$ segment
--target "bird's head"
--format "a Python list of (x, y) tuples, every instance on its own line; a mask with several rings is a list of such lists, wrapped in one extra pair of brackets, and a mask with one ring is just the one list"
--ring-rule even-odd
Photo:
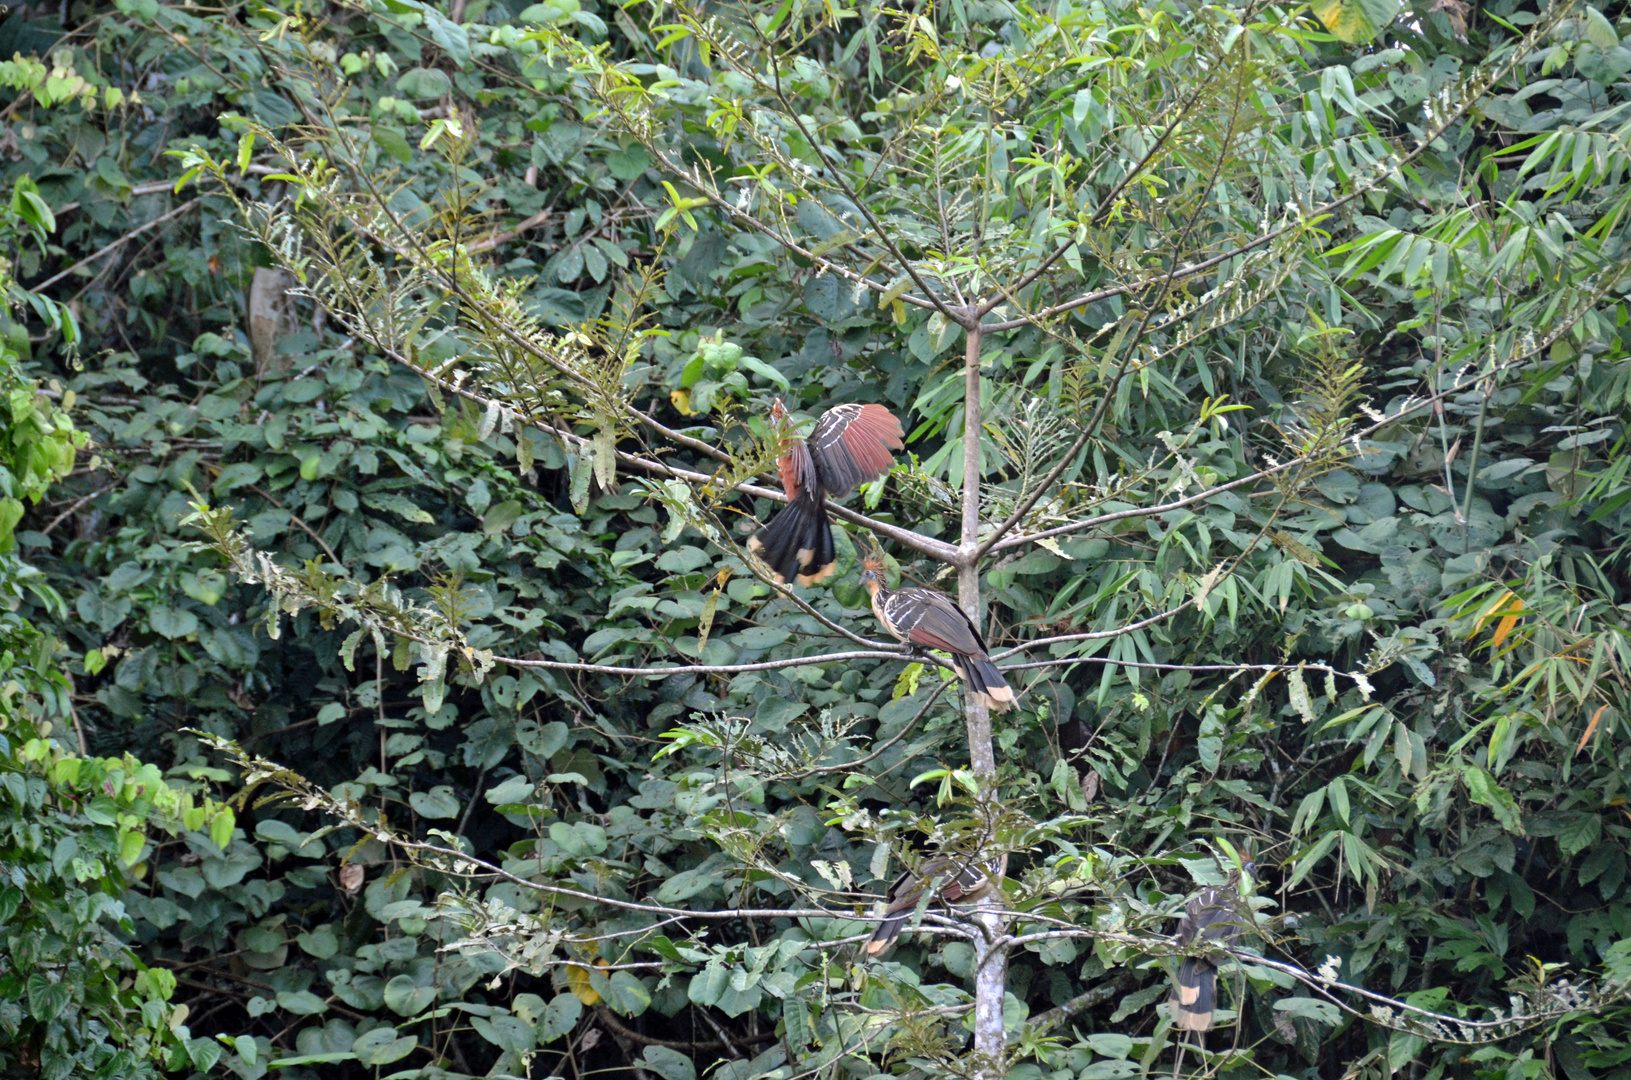
[(885, 584), (885, 564), (881, 554), (873, 553), (864, 557), (861, 566), (860, 583), (870, 592), (874, 593)]

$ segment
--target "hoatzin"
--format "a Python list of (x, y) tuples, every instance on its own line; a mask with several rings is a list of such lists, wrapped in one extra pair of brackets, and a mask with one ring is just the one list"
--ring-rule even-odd
[(863, 559), (861, 581), (871, 594), (871, 607), (882, 626), (898, 639), (916, 647), (949, 652), (954, 669), (967, 685), (968, 693), (994, 711), (1006, 711), (1015, 705), (1016, 695), (992, 660), (979, 630), (956, 603), (943, 593), (913, 586), (892, 591), (885, 586), (882, 560), (874, 555)]
[[(885, 473), (895, 462), (890, 451), (904, 448), (901, 422), (881, 404), (841, 404), (826, 411), (818, 419), (808, 439), (795, 439), (777, 464), (790, 505), (749, 541), (749, 549), (762, 557), (782, 583), (792, 580), (805, 587), (825, 579), (835, 567), (835, 548), (825, 506), (828, 497), (841, 498)], [(779, 424), (788, 414), (779, 399), (772, 408), (772, 421)]]
[[(1177, 945), (1189, 945), (1197, 939), (1231, 945), (1239, 938), (1249, 917), (1249, 909), (1241, 901), (1242, 869), (1231, 869), (1226, 885), (1218, 887), (1207, 887), (1188, 902), (1176, 936)], [(1212, 1028), (1217, 1001), (1217, 977), (1215, 964), (1208, 957), (1186, 957), (1181, 964), (1176, 991), (1171, 999), (1175, 1027), (1201, 1033)], [(1255, 871), (1255, 864), (1248, 860), (1244, 864), (1244, 873), (1249, 876)]]
[(888, 951), (895, 943), (928, 887), (936, 888), (938, 898), (947, 904), (975, 902), (991, 894), (1006, 873), (1007, 856), (1005, 852), (994, 865), (986, 866), (976, 859), (947, 856), (934, 856), (926, 860), (915, 870), (902, 873), (890, 887), (883, 919), (863, 948), (867, 956), (877, 957)]

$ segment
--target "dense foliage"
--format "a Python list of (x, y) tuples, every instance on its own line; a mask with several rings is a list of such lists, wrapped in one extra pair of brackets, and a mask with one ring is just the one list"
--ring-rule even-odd
[[(169, 1006), (177, 978), (165, 968), (148, 968), (125, 939), (135, 929), (122, 902), (127, 889), (145, 876), (154, 849), (148, 831), (183, 837), (201, 853), (219, 853), (234, 831), (232, 811), (168, 783), (157, 767), (127, 754), (104, 758), (86, 756), (82, 740), (74, 754), (68, 732), (77, 727), (71, 679), (63, 669), (62, 643), (22, 616), (25, 603), (59, 625), (69, 614), (62, 597), (39, 573), (7, 550), (0, 563), (0, 802), (0, 1072), (53, 1078), (158, 1076), (161, 1065), (209, 1067), (222, 1053), (215, 1039), (190, 1037), (185, 1012)], [(0, 445), (0, 539), (8, 550), (27, 503), (39, 503), (51, 484), (68, 474), (85, 439), (61, 405), (19, 370), (17, 352), (8, 344), (0, 348), (0, 382), (9, 416)], [(7, 236), (42, 243), (52, 216), (30, 184), (21, 182), (0, 222)], [(0, 290), (9, 306), (26, 300), (73, 341), (71, 316), (41, 298), (27, 296), (0, 270)], [(243, 1049), (253, 1059), (257, 1048), (250, 1038)]]
[[(1624, 783), (1628, 506), (1624, 102), (1631, 24), (1618, 10), (1440, 2), (1392, 21), (1384, 3), (1317, 7), (1356, 47), (1320, 32), (1303, 10), (1166, 4), (950, 4), (941, 9), (617, 8), (567, 1), (210, 9), (133, 0), (71, 27), (8, 21), (25, 58), (1, 66), (14, 213), (50, 235), (48, 247), (19, 227), (9, 258), (42, 300), (6, 328), (92, 443), (63, 481), (69, 425), (16, 375), (0, 519), (21, 510), (7, 656), (44, 743), (0, 736), (27, 788), (0, 809), (64, 859), (32, 860), (39, 898), (0, 914), (8, 935), (56, 921), (68, 966), (10, 947), (80, 1007), (77, 1029), (41, 1027), (57, 1009), (0, 966), (0, 1022), (37, 1056), (112, 1075), (167, 1044), (170, 1066), (282, 1075), (575, 1075), (638, 1068), (659, 1076), (966, 1071), (976, 948), (932, 912), (886, 963), (860, 963), (842, 941), (900, 865), (933, 846), (1011, 849), (1004, 1002), (1013, 1074), (1115, 1078), (1166, 1067), (1307, 1075), (1599, 1076), (1631, 1057), (1622, 1004), (1631, 932)], [(870, 535), (887, 545), (903, 577), (970, 593), (929, 542), (961, 542), (968, 298), (991, 298), (977, 342), (983, 559), (971, 584), (996, 650), (1062, 637), (1006, 659), (1025, 704), (995, 726), (991, 775), (955, 691), (928, 666), (838, 636), (879, 637), (851, 565)], [(775, 395), (806, 417), (837, 401), (882, 401), (908, 421), (910, 462), (858, 499), (834, 584), (786, 596), (735, 548), (777, 504), (730, 491), (766, 472), (778, 439), (763, 420)], [(1225, 981), (1224, 1031), (1170, 1066), (1165, 935), (1186, 894), (1220, 878), (1217, 839), (1256, 845), (1262, 925)], [(295, 803), (244, 803), (241, 828), (124, 849), (157, 786), (84, 800), (128, 752), (226, 796), (245, 774), (207, 735), (292, 768), (251, 774)], [(1342, 981), (1486, 1028), (1419, 1025), (1311, 978), (1333, 956)], [(591, 668), (694, 661), (785, 667), (647, 678)], [(304, 273), (311, 297), (290, 297), (276, 262)], [(746, 918), (739, 909), (820, 910), (820, 917)], [(1494, 1009), (1546, 1018), (1503, 1030)], [(1170, 505), (1270, 468), (1249, 485)]]

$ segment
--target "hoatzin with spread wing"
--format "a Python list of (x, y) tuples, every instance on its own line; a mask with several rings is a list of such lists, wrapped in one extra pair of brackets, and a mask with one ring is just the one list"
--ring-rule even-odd
[(883, 954), (894, 945), (927, 888), (936, 888), (938, 898), (948, 904), (975, 902), (991, 894), (1006, 873), (1007, 856), (1005, 852), (993, 865), (983, 865), (978, 859), (949, 856), (935, 856), (925, 860), (916, 870), (903, 872), (890, 887), (883, 919), (863, 948), (866, 955), (875, 957)]
[[(1249, 910), (1241, 901), (1242, 868), (1233, 868), (1224, 886), (1206, 888), (1188, 902), (1176, 936), (1177, 945), (1190, 945), (1198, 938), (1228, 946), (1238, 939), (1250, 917)], [(1171, 999), (1175, 1027), (1201, 1033), (1212, 1027), (1217, 1001), (1217, 976), (1215, 964), (1208, 957), (1186, 957), (1181, 964), (1176, 991)], [(1244, 863), (1244, 874), (1250, 876), (1256, 865), (1249, 860)]]
[(1006, 711), (1015, 705), (1016, 695), (992, 660), (979, 630), (956, 603), (941, 592), (913, 586), (890, 591), (885, 584), (883, 562), (876, 555), (864, 558), (861, 581), (871, 594), (871, 605), (877, 619), (894, 637), (913, 646), (947, 652), (959, 677), (965, 681), (970, 695), (994, 711)]
[[(903, 449), (903, 430), (899, 420), (883, 406), (875, 404), (842, 404), (825, 411), (819, 418), (808, 439), (796, 439), (777, 463), (789, 504), (762, 532), (748, 541), (750, 550), (760, 555), (773, 570), (777, 580), (807, 586), (823, 580), (833, 572), (836, 557), (832, 533), (825, 506), (828, 497), (841, 498), (885, 473), (895, 463), (891, 451)], [(788, 414), (779, 399), (772, 408), (772, 423), (780, 423)]]

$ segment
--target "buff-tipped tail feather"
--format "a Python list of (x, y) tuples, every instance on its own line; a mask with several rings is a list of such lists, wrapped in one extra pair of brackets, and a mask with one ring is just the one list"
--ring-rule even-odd
[(864, 947), (865, 954), (870, 957), (877, 957), (886, 953), (893, 947), (903, 931), (910, 912), (909, 910), (885, 918), (874, 931)]
[(992, 712), (1006, 712), (1015, 707), (1017, 700), (1014, 690), (1008, 685), (1001, 672), (990, 660), (976, 656), (960, 657), (954, 657), (955, 665), (971, 696)]
[(794, 581), (801, 586), (808, 586), (828, 578), (835, 570), (836, 557), (833, 537), (822, 498), (802, 491), (764, 530), (749, 541), (749, 549), (760, 556), (770, 566), (778, 582)]
[(1216, 972), (1212, 965), (1203, 959), (1186, 958), (1180, 968), (1177, 990), (1171, 999), (1174, 1025), (1180, 1029), (1192, 1031), (1206, 1031), (1212, 1027), (1216, 1008)]

